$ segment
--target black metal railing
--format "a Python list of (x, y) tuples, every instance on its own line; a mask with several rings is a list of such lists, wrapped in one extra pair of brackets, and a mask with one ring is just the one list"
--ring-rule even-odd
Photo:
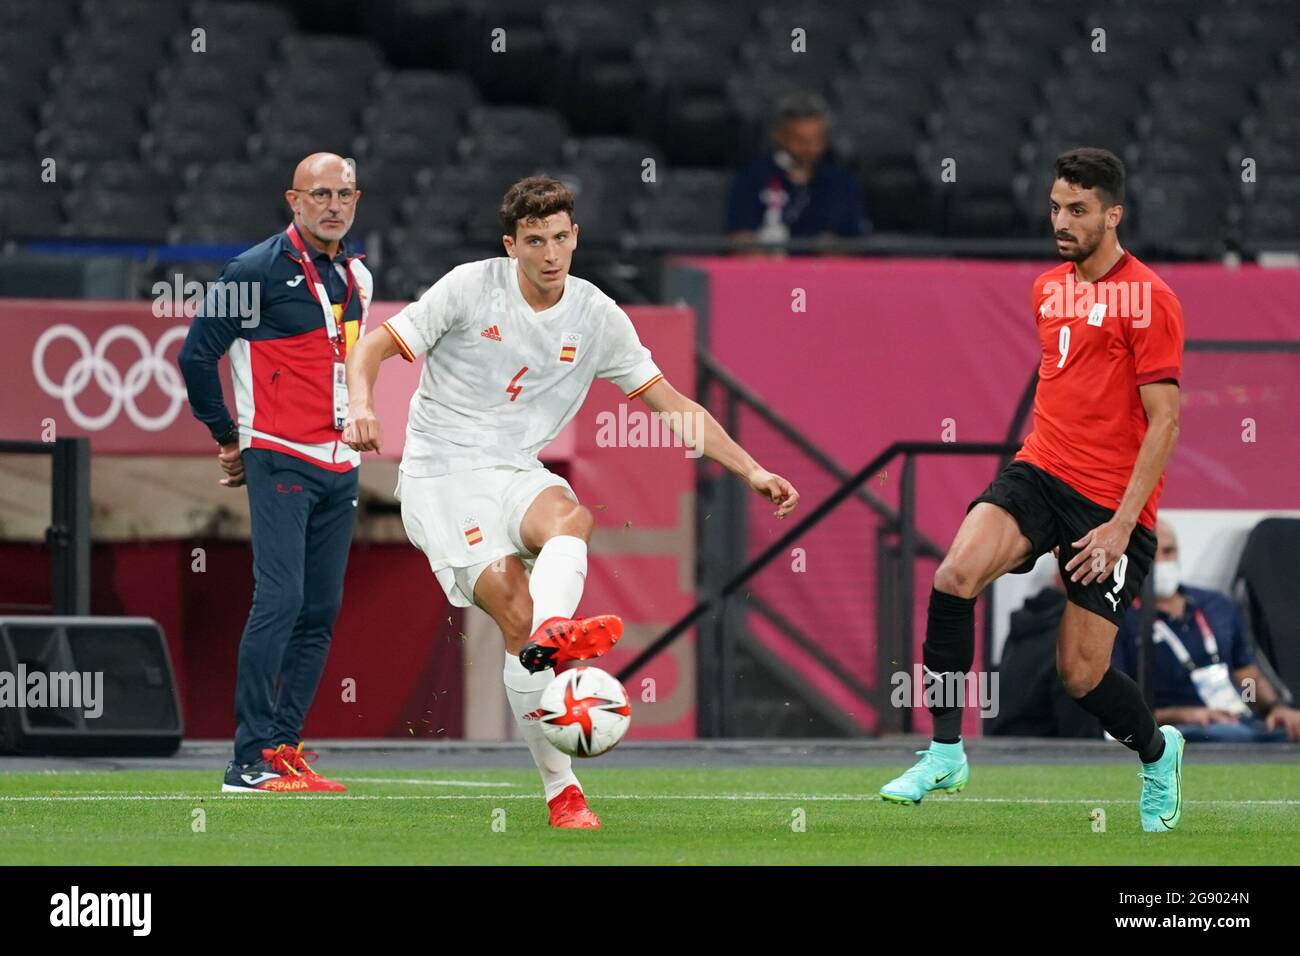
[(56, 439), (50, 442), (0, 440), (0, 454), (35, 455), (51, 455), (51, 518), (44, 537), (51, 554), (51, 612), (57, 615), (86, 615), (90, 613), (90, 583), (91, 508), (90, 487), (90, 439), (82, 437)]
[[(743, 603), (727, 598), (701, 625), (706, 634), (696, 645), (697, 685), (701, 690), (697, 719), (697, 731), (706, 736), (724, 736), (727, 716), (733, 712), (740, 675), (740, 649), (756, 665), (762, 665), (761, 644), (750, 639), (745, 613), (753, 612), (812, 659), (822, 671), (869, 708), (870, 696), (860, 679), (797, 624), (751, 593)], [(838, 487), (851, 477), (849, 473), (708, 354), (702, 350), (697, 357), (697, 393), (733, 437), (746, 442), (752, 425), (761, 425), (786, 443), (818, 474)], [(705, 592), (725, 586), (728, 569), (735, 566), (735, 555), (747, 553), (749, 528), (747, 518), (751, 491), (734, 475), (710, 476), (707, 461), (700, 460), (697, 485), (700, 512), (709, 518), (697, 527), (698, 580)], [(850, 733), (852, 724), (820, 694), (806, 694), (801, 703), (827, 723)], [(895, 507), (863, 486), (853, 490), (852, 497), (890, 526), (899, 520)], [(918, 533), (917, 546), (920, 554), (940, 558), (943, 552), (935, 542)]]
[[(709, 591), (682, 617), (619, 672), (619, 680), (627, 681), (684, 633), (710, 615), (715, 628), (728, 628), (727, 605), (746, 583), (849, 498), (857, 496), (865, 483), (899, 455), (904, 458), (900, 508), (896, 513), (889, 509), (899, 540), (900, 599), (898, 603), (900, 626), (889, 630), (903, 634), (911, 634), (912, 567), (921, 550), (921, 536), (916, 527), (915, 458), (930, 455), (1003, 455), (1016, 450), (1003, 443), (896, 442), (866, 463), (757, 556)], [(710, 671), (700, 679), (700, 730), (707, 736), (721, 736), (726, 734), (726, 706), (733, 696), (727, 680), (726, 649), (736, 641), (735, 633), (722, 633), (701, 644), (717, 643), (723, 659), (707, 661)], [(869, 689), (825, 653), (813, 655), (834, 677), (866, 705), (880, 710), (881, 689)], [(760, 613), (764, 613), (763, 602), (747, 599)], [(783, 621), (782, 631), (789, 636), (792, 626)], [(942, 551), (927, 549), (931, 556), (942, 557)], [(800, 646), (813, 643), (805, 637)]]

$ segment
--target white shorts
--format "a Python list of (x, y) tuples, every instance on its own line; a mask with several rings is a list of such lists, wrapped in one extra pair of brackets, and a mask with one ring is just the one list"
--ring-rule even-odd
[(401, 503), (402, 520), (409, 540), (424, 552), (449, 601), (456, 607), (472, 606), (475, 583), (485, 568), (505, 556), (518, 555), (530, 568), (535, 555), (523, 544), (520, 528), (524, 513), (540, 493), (548, 487), (561, 487), (577, 500), (568, 482), (544, 468), (521, 469), (510, 466), (495, 466), (431, 477), (410, 476), (400, 471), (396, 495)]

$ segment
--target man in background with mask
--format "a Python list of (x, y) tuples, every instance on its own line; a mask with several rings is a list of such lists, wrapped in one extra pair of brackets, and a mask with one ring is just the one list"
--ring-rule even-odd
[[(1300, 710), (1287, 706), (1255, 662), (1236, 607), (1225, 594), (1182, 584), (1176, 533), (1166, 520), (1156, 521), (1157, 548), (1154, 575), (1157, 613), (1153, 631), (1154, 655), (1154, 711), (1157, 723), (1176, 725), (1188, 741), (1300, 741)], [(1134, 603), (1122, 621), (1114, 645), (1112, 665), (1136, 678), (1137, 672), (1140, 611)], [(1243, 692), (1253, 686), (1253, 695)]]
[(773, 149), (738, 172), (729, 191), (726, 232), (737, 242), (781, 246), (791, 239), (812, 239), (828, 237), (856, 238), (869, 232), (862, 187), (851, 172), (827, 156), (828, 106), (818, 94), (789, 94), (776, 103), (776, 119), (772, 133)]

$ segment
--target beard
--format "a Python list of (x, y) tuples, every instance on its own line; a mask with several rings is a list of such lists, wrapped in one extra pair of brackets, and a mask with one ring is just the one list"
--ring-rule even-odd
[[(1086, 237), (1082, 238), (1075, 236), (1073, 245), (1064, 250), (1058, 248), (1058, 252), (1063, 260), (1077, 263), (1086, 260), (1097, 249), (1100, 242), (1100, 237)], [(1053, 237), (1058, 240), (1061, 237)]]

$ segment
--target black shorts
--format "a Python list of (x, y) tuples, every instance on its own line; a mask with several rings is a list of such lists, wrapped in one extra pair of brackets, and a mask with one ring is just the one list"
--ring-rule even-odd
[(1152, 531), (1139, 524), (1134, 527), (1125, 555), (1116, 564), (1111, 574), (1086, 586), (1070, 580), (1066, 565), (1077, 551), (1071, 544), (1114, 516), (1114, 512), (1086, 498), (1060, 479), (1024, 461), (1013, 461), (1006, 466), (983, 493), (971, 502), (968, 511), (980, 502), (989, 502), (1009, 512), (1033, 547), (1029, 559), (1011, 573), (1025, 573), (1032, 569), (1041, 556), (1059, 546), (1059, 568), (1069, 601), (1099, 615), (1118, 626), (1128, 606), (1139, 593), (1155, 559), (1156, 539)]

